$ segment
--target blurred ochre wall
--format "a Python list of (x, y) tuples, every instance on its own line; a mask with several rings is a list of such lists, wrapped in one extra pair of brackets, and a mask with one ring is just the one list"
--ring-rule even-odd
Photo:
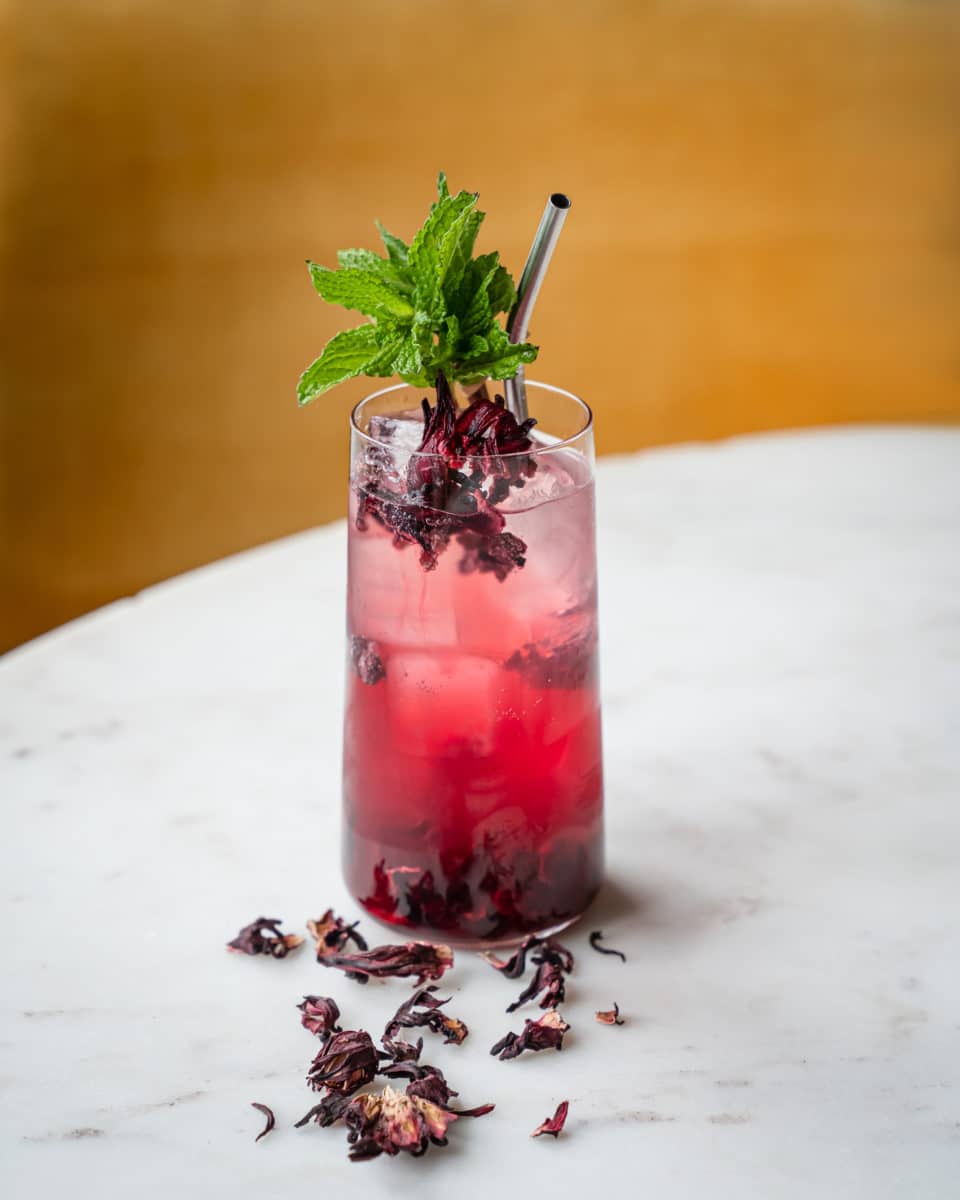
[(488, 218), (481, 237), (518, 273), (547, 192), (566, 189), (575, 201), (532, 331), (544, 349), (532, 375), (572, 387), (595, 405), (601, 452), (818, 422), (958, 419), (960, 405), (960, 6), (947, 0), (731, 0), (724, 2), (431, 0), (9, 0), (1, 5), (0, 190), (4, 346), (0, 423), (0, 649), (149, 582), (344, 512), (347, 410), (366, 385), (356, 381), (301, 413), (292, 401), (295, 377), (348, 317), (314, 298), (302, 260), (332, 261), (336, 247), (374, 244), (373, 217), (408, 236), (423, 217), (440, 166), (455, 186), (479, 190)]

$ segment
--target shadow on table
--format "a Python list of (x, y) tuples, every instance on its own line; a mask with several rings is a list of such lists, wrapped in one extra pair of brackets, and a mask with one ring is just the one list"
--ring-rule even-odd
[(613, 945), (616, 926), (628, 928), (631, 935), (646, 934), (658, 937), (689, 937), (699, 935), (706, 927), (728, 924), (741, 918), (755, 915), (766, 907), (762, 899), (747, 896), (727, 897), (710, 897), (696, 892), (687, 884), (677, 884), (656, 889), (618, 876), (607, 877), (597, 897), (580, 921), (581, 928), (604, 930)]

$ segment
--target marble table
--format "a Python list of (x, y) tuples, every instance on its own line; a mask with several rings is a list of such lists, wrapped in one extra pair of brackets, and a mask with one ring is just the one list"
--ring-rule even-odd
[[(501, 1064), (485, 1052), (517, 1019), (502, 1012), (514, 989), (474, 956), (462, 954), (448, 979), (453, 1009), (473, 1030), (465, 1045), (429, 1048), (468, 1105), (496, 1101), (494, 1114), (453, 1128), (450, 1145), (423, 1158), (349, 1164), (342, 1129), (290, 1128), (312, 1102), (301, 1077), (315, 1046), (292, 1007), (304, 992), (333, 992), (349, 1024), (378, 1030), (408, 990), (400, 981), (362, 988), (318, 967), (307, 949), (283, 962), (226, 955), (223, 941), (260, 912), (297, 927), (328, 904), (357, 916), (338, 877), (337, 837), (344, 526), (295, 536), (160, 585), (51, 634), (0, 661), (0, 770), (4, 952), (1, 1189), (5, 1197), (377, 1197), (604, 1196), (952, 1200), (960, 1189), (960, 430), (864, 427), (757, 437), (605, 460), (600, 467), (603, 671), (609, 816), (609, 884), (583, 924), (568, 935), (579, 959), (564, 1012), (572, 1027), (565, 1050)], [(572, 1102), (566, 1133), (556, 1142), (527, 1135), (564, 1097)], [(629, 955), (626, 965), (587, 949), (586, 932), (599, 927)], [(258, 1144), (255, 1100), (274, 1107), (279, 1127)], [(626, 1025), (598, 1026), (592, 1013), (619, 1001)]]

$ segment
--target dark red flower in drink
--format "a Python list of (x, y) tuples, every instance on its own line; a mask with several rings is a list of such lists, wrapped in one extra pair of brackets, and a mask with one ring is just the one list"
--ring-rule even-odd
[(283, 958), (302, 944), (303, 938), (294, 934), (283, 934), (280, 929), (281, 919), (270, 919), (261, 917), (244, 927), (236, 937), (227, 943), (228, 950), (249, 955), (267, 954), (275, 958)]
[(439, 1011), (450, 999), (440, 1000), (433, 995), (437, 990), (436, 986), (431, 985), (416, 992), (405, 1002), (399, 1008), (385, 1029), (384, 1039), (392, 1039), (404, 1028), (424, 1027), (444, 1036), (445, 1043), (461, 1044), (468, 1034), (468, 1029), (464, 1023)]
[(302, 1014), (302, 1025), (310, 1032), (322, 1038), (326, 1039), (331, 1033), (340, 1032), (337, 1022), (340, 1016), (340, 1011), (335, 1001), (331, 998), (310, 995), (304, 997), (302, 1003), (297, 1006)]
[(522, 540), (504, 532), (505, 519), (496, 506), (506, 498), (512, 486), (520, 487), (535, 470), (535, 459), (525, 452), (533, 446), (528, 435), (534, 421), (519, 423), (506, 409), (500, 396), (493, 402), (478, 394), (466, 408), (458, 413), (448, 382), (441, 372), (437, 380), (437, 403), (433, 407), (425, 398), (423, 435), (418, 450), (408, 457), (404, 489), (392, 491), (385, 473), (382, 447), (368, 447), (358, 483), (357, 529), (366, 530), (370, 517), (393, 534), (396, 546), (413, 543), (420, 546), (422, 567), (431, 571), (454, 535), (462, 540), (465, 552), (459, 568), (464, 571), (491, 571), (501, 580), (512, 570), (524, 566), (526, 547)]
[(537, 422), (531, 417), (519, 424), (514, 415), (505, 407), (503, 397), (498, 395), (494, 401), (481, 397), (474, 398), (470, 405), (457, 415), (454, 425), (454, 439), (457, 450), (463, 456), (481, 456), (491, 452), (498, 455), (521, 454), (530, 449), (532, 444), (529, 434)]
[(556, 1009), (550, 1009), (536, 1021), (526, 1020), (524, 1030), (519, 1034), (509, 1033), (492, 1047), (490, 1053), (504, 1060), (516, 1058), (525, 1050), (538, 1051), (552, 1048), (561, 1051), (564, 1034), (571, 1028), (562, 1018)]
[(420, 986), (428, 980), (437, 980), (453, 965), (454, 957), (450, 946), (419, 942), (412, 942), (401, 945), (385, 945), (368, 951), (351, 954), (331, 954), (318, 957), (318, 961), (325, 966), (338, 968), (345, 971), (349, 977), (364, 983), (369, 978), (406, 977), (416, 976)]
[(332, 1034), (315, 1057), (307, 1075), (308, 1085), (319, 1092), (323, 1087), (349, 1095), (374, 1080), (379, 1067), (379, 1056), (369, 1034), (362, 1030), (356, 1031), (350, 1030)]
[(515, 568), (525, 566), (526, 543), (512, 533), (504, 532), (490, 536), (467, 531), (459, 535), (459, 542), (464, 548), (464, 554), (458, 565), (461, 572), (466, 574), (492, 572), (500, 582)]
[(553, 1117), (545, 1119), (532, 1133), (532, 1137), (547, 1135), (557, 1138), (564, 1127), (569, 1107), (569, 1101), (563, 1101), (558, 1106)]
[(618, 1005), (615, 1002), (612, 1010), (603, 1010), (595, 1012), (595, 1018), (598, 1023), (609, 1025), (623, 1025), (625, 1022), (620, 1018)]
[(350, 659), (354, 670), (362, 681), (369, 685), (374, 685), (386, 677), (386, 669), (378, 651), (377, 643), (371, 639), (355, 636), (350, 639)]

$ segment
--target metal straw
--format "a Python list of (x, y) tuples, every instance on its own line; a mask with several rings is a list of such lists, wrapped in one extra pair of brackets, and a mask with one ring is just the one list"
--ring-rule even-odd
[[(508, 319), (507, 330), (511, 343), (525, 342), (528, 331), (530, 317), (562, 227), (572, 202), (564, 193), (554, 193), (548, 199), (517, 289), (517, 299)], [(514, 378), (504, 381), (506, 406), (519, 422), (526, 420), (528, 414), (523, 365), (521, 363)]]

